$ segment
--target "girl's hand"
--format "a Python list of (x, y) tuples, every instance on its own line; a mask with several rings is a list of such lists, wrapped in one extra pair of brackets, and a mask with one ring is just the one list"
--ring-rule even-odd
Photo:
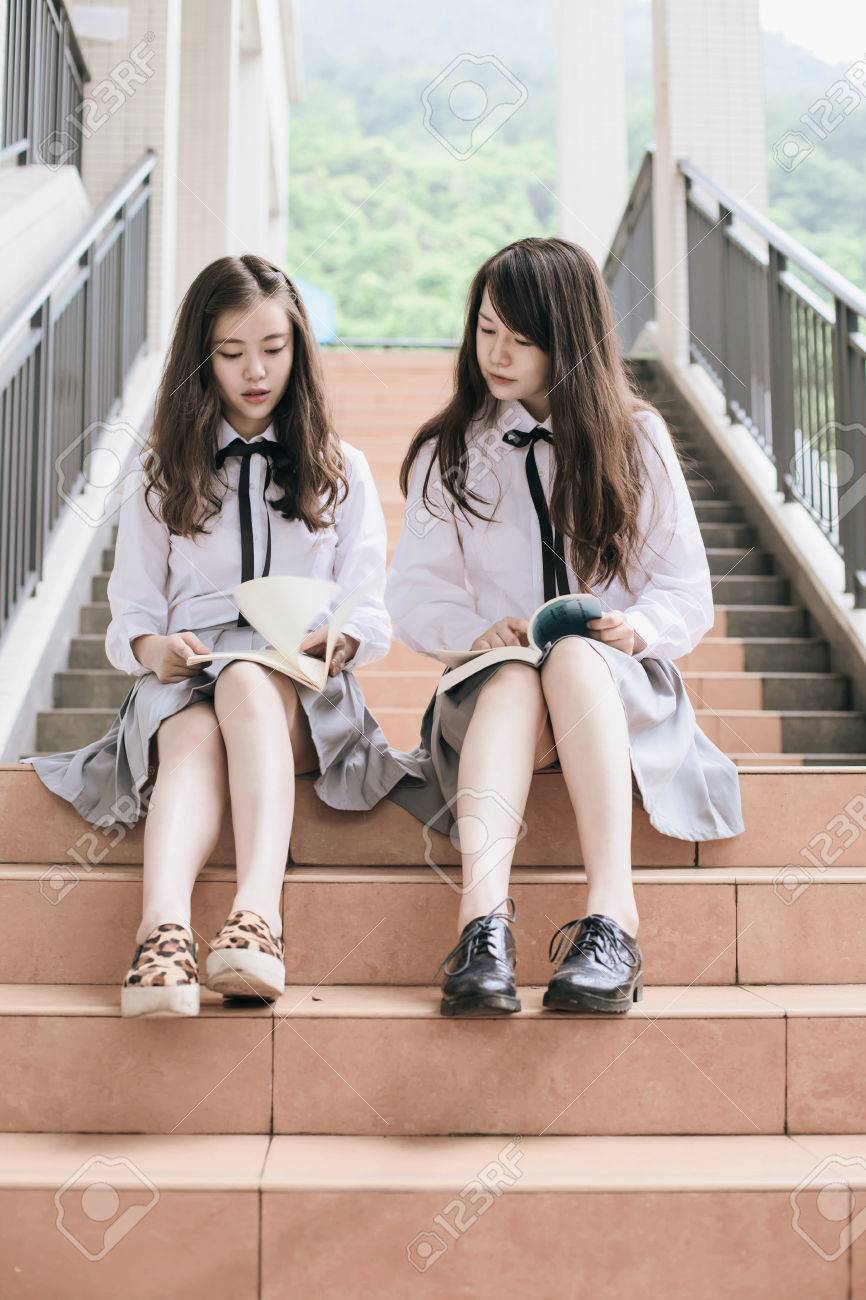
[[(347, 661), (353, 658), (359, 647), (359, 642), (356, 638), (341, 633), (336, 637), (332, 656), (329, 666), (329, 676), (334, 676), (341, 670)], [(327, 639), (327, 627), (309, 633), (299, 647), (300, 652), (319, 658), (324, 658)]]
[(588, 621), (587, 626), (590, 630), (590, 636), (614, 647), (630, 655), (634, 653), (637, 643), (637, 649), (643, 649), (643, 642), (637, 635), (633, 627), (628, 622), (621, 610), (607, 611), (601, 618)]
[(160, 682), (173, 683), (201, 674), (203, 665), (186, 666), (190, 654), (210, 654), (210, 649), (191, 630), (176, 634), (164, 636), (149, 634), (137, 637), (131, 643), (133, 653), (143, 666), (154, 672)]
[(509, 617), (497, 621), (471, 644), (470, 650), (489, 650), (509, 646), (528, 646), (528, 620)]

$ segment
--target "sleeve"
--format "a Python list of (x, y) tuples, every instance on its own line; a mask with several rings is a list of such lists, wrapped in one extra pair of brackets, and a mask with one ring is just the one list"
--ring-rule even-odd
[(154, 518), (146, 503), (143, 471), (139, 469), (124, 478), (119, 514), (114, 566), (107, 585), (107, 594), (112, 616), (106, 634), (106, 655), (114, 667), (133, 676), (144, 676), (149, 670), (136, 659), (129, 642), (143, 634), (166, 635), (168, 616), (167, 586), (170, 543), (168, 527)]
[(644, 645), (636, 641), (634, 657), (640, 659), (648, 656), (675, 660), (692, 650), (714, 623), (714, 611), (711, 578), (704, 543), (679, 459), (664, 421), (653, 413), (640, 413), (639, 421), (659, 455), (648, 446), (643, 454), (652, 488), (647, 484), (640, 513), (640, 526), (645, 539), (640, 559), (641, 569), (649, 578), (635, 603), (622, 611)]
[(349, 488), (340, 505), (336, 524), (337, 542), (334, 561), (333, 576), (347, 595), (364, 583), (369, 583), (369, 595), (353, 610), (350, 621), (341, 629), (344, 633), (357, 639), (359, 643), (358, 652), (344, 665), (353, 670), (382, 658), (389, 650), (391, 639), (390, 620), (384, 601), (387, 548), (387, 531), (382, 507), (367, 459), (358, 449), (344, 447)]
[(399, 640), (412, 649), (423, 653), (436, 649), (467, 650), (476, 638), (488, 629), (489, 622), (478, 614), (473, 596), (467, 585), (463, 553), (454, 516), (447, 506), (438, 466), (434, 464), (427, 495), (433, 507), (432, 512), (423, 500), (422, 490), (427, 470), (434, 458), (435, 448), (423, 449), (414, 464), (409, 484), (402, 530), (394, 555), (386, 590), (386, 600)]

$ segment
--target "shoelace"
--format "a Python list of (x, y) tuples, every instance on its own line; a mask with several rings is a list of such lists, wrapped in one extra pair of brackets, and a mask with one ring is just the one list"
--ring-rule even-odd
[[(548, 957), (554, 964), (563, 953), (563, 961), (577, 954), (590, 956), (609, 968), (613, 969), (613, 960), (619, 957), (631, 967), (637, 966), (637, 958), (628, 948), (613, 922), (597, 913), (581, 918), (577, 918), (558, 928), (550, 940)], [(577, 937), (581, 925), (585, 928), (583, 934)]]
[[(457, 943), (436, 969), (433, 976), (434, 980), (444, 968), (446, 974), (450, 976), (459, 974), (466, 970), (477, 953), (483, 952), (492, 957), (497, 957), (497, 947), (493, 922), (497, 919), (506, 919), (510, 922), (516, 920), (516, 904), (513, 898), (509, 897), (497, 904), (488, 914), (475, 919), (461, 936)], [(462, 952), (464, 952), (464, 961), (452, 970), (448, 970), (448, 963)], [(498, 910), (505, 905), (511, 912), (502, 913)]]

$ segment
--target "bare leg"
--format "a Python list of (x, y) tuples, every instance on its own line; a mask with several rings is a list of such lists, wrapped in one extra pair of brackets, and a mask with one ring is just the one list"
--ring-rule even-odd
[(317, 769), (318, 764), (306, 717), (291, 680), (248, 661), (234, 661), (218, 675), (215, 696), (215, 708), (228, 759), (228, 773), (237, 868), (237, 892), (231, 909), (250, 909), (264, 918), (276, 938), (283, 932), (280, 903), (293, 818), (295, 773)]
[(575, 815), (588, 883), (587, 912), (609, 915), (633, 936), (637, 933), (638, 918), (631, 873), (631, 832), (633, 808), (628, 726), (620, 697), (607, 665), (596, 652), (578, 638), (566, 638), (555, 646), (541, 669), (541, 685), (549, 712), (556, 748)]
[(225, 749), (214, 710), (208, 701), (188, 706), (162, 722), (157, 733), (158, 767), (144, 829), (142, 920), (135, 941), (141, 943), (152, 928), (171, 920), (189, 926), (191, 895), (196, 878), (218, 842), (228, 792)]
[(538, 673), (534, 668), (518, 663), (506, 663), (481, 687), (460, 755), (456, 812), (460, 830), (463, 884), (458, 923), (460, 931), (471, 919), (489, 912), (507, 896), (512, 858), (529, 791), (537, 745), (544, 736), (547, 713)]

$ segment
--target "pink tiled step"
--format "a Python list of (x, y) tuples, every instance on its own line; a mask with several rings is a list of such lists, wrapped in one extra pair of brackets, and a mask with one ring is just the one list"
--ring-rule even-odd
[[(866, 780), (866, 768), (798, 768), (755, 767), (741, 769), (740, 777), (745, 833), (728, 839), (695, 843), (659, 834), (651, 825), (644, 809), (634, 807), (631, 861), (636, 866), (713, 865), (722, 866), (780, 866), (815, 859), (819, 865), (866, 866), (866, 836), (831, 820), (835, 812), (859, 809)], [(124, 834), (121, 827), (100, 832), (83, 821), (66, 802), (50, 793), (28, 765), (0, 765), (0, 863), (60, 862), (72, 868), (141, 862), (142, 822)], [(458, 854), (446, 836), (426, 834), (423, 825), (387, 799), (366, 813), (336, 812), (318, 801), (311, 779), (299, 778), (296, 787), (296, 815), (291, 847), (292, 860), (299, 865), (422, 865), (432, 857), (440, 866), (456, 865)], [(573, 817), (562, 777), (555, 774), (535, 776), (526, 813), (528, 832), (518, 845), (515, 860), (517, 866), (580, 866), (580, 854)], [(211, 861), (230, 864), (235, 859), (228, 821)]]
[[(635, 889), (641, 920), (640, 938), (648, 980), (657, 984), (804, 983), (866, 983), (866, 870), (855, 868), (789, 871), (784, 868), (646, 868), (639, 873)], [(445, 880), (426, 868), (289, 868), (282, 893), (287, 972), (290, 983), (425, 985), (456, 938), (456, 871), (448, 868)], [(141, 867), (108, 867), (71, 875), (54, 865), (19, 865), (0, 868), (0, 912), (9, 921), (0, 954), (0, 984), (118, 984), (127, 970), (140, 915)], [(511, 890), (517, 902), (518, 972), (524, 983), (545, 983), (551, 974), (546, 948), (554, 926), (585, 912), (585, 876), (581, 870), (515, 868)], [(193, 893), (193, 928), (202, 946), (216, 934), (231, 906), (235, 888), (234, 868), (206, 867)]]
[(5, 1085), (0, 1101), (0, 1130), (117, 1131), (220, 1133), (303, 1132), (404, 1135), (451, 1132), (536, 1133), (762, 1133), (852, 1128), (861, 1121), (866, 1098), (862, 1061), (866, 1040), (866, 986), (647, 986), (643, 1001), (625, 1016), (571, 1016), (542, 1011), (540, 988), (521, 988), (522, 1012), (506, 1019), (452, 1021), (438, 1015), (439, 988), (290, 986), (273, 1007), (244, 1004), (223, 1007), (204, 989), (202, 1016), (175, 1021), (121, 1019), (118, 990), (104, 986), (0, 986), (0, 1037)]
[[(491, 1278), (506, 1279), (513, 1295), (552, 1294), (579, 1300), (640, 1295), (685, 1300), (706, 1295), (710, 1278), (713, 1300), (817, 1300), (862, 1298), (866, 1237), (855, 1229), (850, 1253), (839, 1250), (840, 1237), (855, 1216), (864, 1188), (866, 1141), (862, 1136), (588, 1137), (449, 1138), (169, 1136), (60, 1134), (48, 1132), (0, 1136), (0, 1263), (4, 1295), (11, 1300), (40, 1300), (60, 1294), (97, 1300), (152, 1300), (155, 1264), (184, 1300), (213, 1300), (216, 1290), (237, 1300), (281, 1300), (288, 1296), (422, 1296), (447, 1300), (459, 1294), (486, 1296)], [(144, 1210), (122, 1222), (114, 1245), (95, 1263), (80, 1246), (97, 1253), (106, 1240), (106, 1219), (81, 1196), (84, 1187), (101, 1179), (117, 1196), (113, 1223), (137, 1205)], [(853, 1191), (834, 1186), (840, 1170), (833, 1157), (843, 1158)], [(109, 1153), (115, 1164), (91, 1163)]]

